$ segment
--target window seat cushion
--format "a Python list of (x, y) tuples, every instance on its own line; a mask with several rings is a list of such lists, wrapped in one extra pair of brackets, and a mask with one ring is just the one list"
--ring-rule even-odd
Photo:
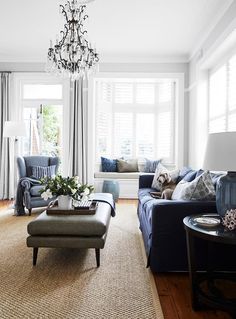
[(99, 178), (106, 179), (106, 178), (111, 179), (136, 179), (138, 180), (140, 175), (144, 175), (142, 174), (149, 175), (154, 175), (151, 173), (133, 172), (125, 172), (121, 173), (117, 172), (96, 172), (94, 175), (95, 178)]

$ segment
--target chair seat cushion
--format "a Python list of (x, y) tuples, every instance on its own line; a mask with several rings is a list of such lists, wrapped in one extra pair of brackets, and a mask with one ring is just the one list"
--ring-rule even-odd
[(35, 197), (39, 197), (41, 196), (40, 191), (44, 186), (42, 185), (35, 185), (37, 186), (33, 186), (30, 188), (30, 192), (31, 196)]

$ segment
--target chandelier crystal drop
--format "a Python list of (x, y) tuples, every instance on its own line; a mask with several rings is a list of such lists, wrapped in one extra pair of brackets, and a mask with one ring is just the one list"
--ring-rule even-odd
[(94, 72), (98, 64), (99, 58), (95, 48), (93, 48), (87, 38), (87, 32), (84, 28), (83, 24), (89, 15), (85, 14), (86, 6), (85, 4), (93, 0), (70, 0), (64, 5), (60, 5), (60, 11), (65, 19), (64, 31), (60, 31), (60, 39), (56, 39), (56, 43), (53, 47), (52, 41), (50, 41), (50, 46), (48, 50), (48, 60), (46, 68), (46, 71), (58, 75), (69, 77), (73, 80), (83, 77), (86, 73)]

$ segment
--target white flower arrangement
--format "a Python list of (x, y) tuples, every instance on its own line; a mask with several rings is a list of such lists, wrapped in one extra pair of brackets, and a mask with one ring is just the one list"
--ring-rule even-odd
[(56, 175), (55, 177), (42, 179), (41, 182), (44, 186), (42, 190), (41, 191), (41, 196), (44, 200), (48, 200), (54, 196), (67, 195), (71, 196), (73, 199), (77, 201), (82, 200), (86, 200), (94, 188), (92, 185), (82, 184), (79, 182), (79, 178), (78, 176), (70, 177), (63, 177), (60, 175)]

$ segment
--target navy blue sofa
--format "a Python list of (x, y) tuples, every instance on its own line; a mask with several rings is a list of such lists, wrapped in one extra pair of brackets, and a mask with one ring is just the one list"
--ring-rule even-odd
[[(190, 215), (204, 213), (216, 213), (216, 206), (214, 201), (191, 201), (155, 199), (151, 197), (150, 192), (155, 190), (151, 188), (153, 177), (152, 175), (141, 175), (139, 179), (139, 193), (138, 214), (142, 235), (147, 256), (147, 262), (153, 272), (184, 271), (188, 271), (186, 243), (186, 237), (183, 225), (183, 218)], [(211, 262), (214, 263), (215, 269), (224, 270), (236, 270), (236, 248), (225, 245), (216, 244), (211, 246)], [(200, 239), (196, 241), (196, 248), (198, 267), (199, 270), (205, 270), (207, 263), (207, 243)]]

